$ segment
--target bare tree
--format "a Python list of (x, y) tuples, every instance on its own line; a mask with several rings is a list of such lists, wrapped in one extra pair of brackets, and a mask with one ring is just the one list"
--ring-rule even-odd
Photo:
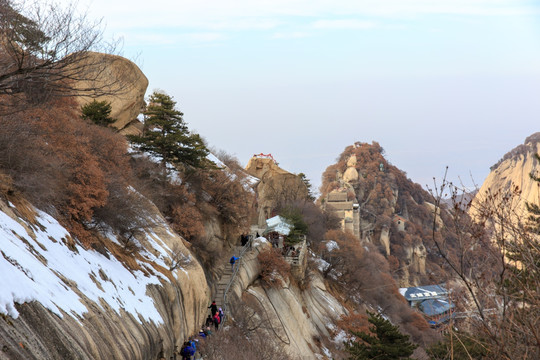
[[(433, 227), (433, 236), (435, 245), (440, 256), (463, 290), (455, 320), (462, 319), (460, 326), (476, 336), (484, 345), (488, 352), (488, 358), (505, 359), (531, 359), (540, 357), (540, 260), (540, 250), (538, 234), (529, 227), (525, 217), (519, 214), (516, 206), (521, 191), (516, 187), (498, 191), (488, 190), (475, 205), (475, 217), (473, 222), (464, 209), (471, 206), (456, 202), (450, 211), (451, 219), (456, 223), (456, 247), (450, 249), (447, 235), (443, 228), (438, 228), (434, 220)], [(454, 185), (444, 180), (440, 187), (435, 187), (436, 211), (440, 211), (439, 206), (444, 193), (448, 190), (454, 199), (459, 198), (458, 190)], [(453, 333), (456, 341), (467, 340), (459, 338), (459, 334)]]
[(229, 359), (250, 360), (277, 360), (294, 359), (286, 351), (283, 345), (290, 345), (290, 341), (286, 336), (285, 340), (280, 338), (273, 327), (270, 320), (265, 312), (264, 308), (253, 299), (243, 297), (241, 307), (233, 309), (232, 316), (233, 321), (224, 325), (222, 329), (214, 333), (202, 342), (201, 341), (200, 351), (204, 359), (221, 360)]
[(16, 2), (12, 0), (0, 0), (0, 115), (17, 111), (24, 105), (41, 103), (55, 96), (96, 96), (121, 92), (125, 86), (117, 78), (103, 77), (106, 65), (99, 56), (92, 56), (92, 52), (115, 53), (118, 42), (109, 43), (103, 42), (103, 27), (100, 21), (90, 21), (85, 13), (78, 14), (73, 3), (64, 8), (52, 1)]
[(179, 268), (188, 268), (194, 265), (194, 261), (195, 261), (189, 253), (186, 256), (185, 251), (178, 243), (175, 243), (171, 250), (169, 270), (171, 271), (175, 270)]

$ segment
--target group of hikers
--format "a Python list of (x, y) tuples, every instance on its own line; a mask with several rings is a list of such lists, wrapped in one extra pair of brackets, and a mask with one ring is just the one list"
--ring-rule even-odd
[[(208, 308), (211, 314), (207, 318), (205, 322), (204, 326), (199, 332), (198, 336), (204, 339), (212, 334), (212, 325), (217, 332), (219, 327), (223, 320), (224, 314), (222, 308), (218, 308), (215, 299)], [(191, 360), (195, 354), (197, 350), (198, 339), (191, 339), (184, 343), (180, 351), (180, 355), (182, 356), (182, 360)]]
[(215, 330), (217, 330), (223, 319), (223, 311), (221, 307), (218, 310), (218, 308), (215, 301), (213, 301), (211, 305), (207, 308), (209, 308), (211, 313), (207, 318), (205, 324), (205, 328), (210, 328), (213, 324), (215, 328)]
[[(212, 334), (212, 325), (217, 332), (220, 325), (223, 321), (224, 314), (222, 308), (217, 306), (215, 299), (207, 309), (210, 309), (210, 313), (206, 319), (204, 326), (199, 332), (198, 336), (204, 339)], [(198, 339), (191, 339), (184, 343), (180, 351), (180, 355), (182, 356), (182, 360), (192, 360), (197, 350)], [(250, 241), (250, 235), (242, 234), (241, 237), (241, 243), (243, 247)], [(234, 270), (234, 266), (239, 257), (232, 256), (229, 261), (231, 265), (231, 270)], [(259, 233), (257, 233), (257, 237), (259, 237)]]

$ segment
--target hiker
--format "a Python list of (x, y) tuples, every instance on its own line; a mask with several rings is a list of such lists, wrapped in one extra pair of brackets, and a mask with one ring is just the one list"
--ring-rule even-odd
[(198, 335), (200, 336), (198, 337), (204, 338), (208, 337), (207, 336), (206, 332), (202, 329), (200, 329)]
[(193, 355), (195, 354), (197, 350), (197, 346), (198, 340), (194, 339), (190, 339), (189, 341), (190, 345), (193, 349)]
[(212, 326), (213, 324), (213, 319), (211, 315), (208, 315), (208, 316), (205, 322), (205, 326), (208, 327)]
[(182, 355), (182, 360), (191, 360), (192, 356), (195, 354), (195, 350), (190, 343), (191, 342), (185, 342), (180, 352), (181, 357)]
[(234, 265), (237, 260), (239, 260), (239, 258), (235, 256), (233, 256), (230, 258), (231, 270), (234, 270)]
[(259, 238), (260, 236), (258, 232), (256, 234), (256, 238)]
[(219, 313), (216, 310), (216, 312), (213, 317), (213, 319), (216, 332), (217, 331), (221, 320), (220, 319)]
[(220, 307), (218, 311), (219, 316), (220, 320), (220, 324), (223, 320), (224, 314), (222, 308)]
[(209, 316), (213, 316), (218, 310), (218, 308), (216, 304), (216, 303), (215, 299), (210, 306), (209, 305), (208, 309), (211, 309), (210, 312), (211, 315)]

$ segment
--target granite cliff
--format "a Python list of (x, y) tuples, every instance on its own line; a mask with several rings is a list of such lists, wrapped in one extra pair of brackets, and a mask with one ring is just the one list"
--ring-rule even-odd
[(513, 212), (517, 219), (527, 215), (526, 203), (538, 204), (540, 197), (540, 189), (537, 182), (532, 179), (530, 175), (532, 174), (538, 177), (538, 160), (535, 155), (540, 153), (540, 133), (535, 133), (525, 139), (524, 143), (513, 149), (503, 156), (499, 162), (491, 167), (491, 172), (485, 180), (472, 202), (470, 213), (473, 217), (478, 216), (480, 204), (491, 194), (511, 195), (512, 201), (508, 206)]

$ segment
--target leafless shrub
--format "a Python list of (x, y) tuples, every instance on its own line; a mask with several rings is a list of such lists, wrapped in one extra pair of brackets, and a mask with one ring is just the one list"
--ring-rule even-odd
[(185, 255), (183, 248), (178, 244), (174, 244), (171, 250), (171, 254), (170, 258), (171, 262), (169, 268), (170, 271), (173, 271), (179, 268), (184, 268), (184, 269), (188, 268), (193, 265), (193, 260), (190, 254)]
[[(55, 96), (72, 96), (76, 94), (95, 96), (119, 93), (127, 87), (120, 80), (111, 78), (107, 82), (102, 75), (105, 71), (107, 64), (97, 57), (91, 56), (89, 52), (114, 53), (117, 43), (105, 43), (102, 38), (103, 28), (99, 21), (95, 22), (90, 21), (85, 14), (77, 14), (74, 3), (63, 7), (53, 1), (17, 2), (10, 0), (0, 0), (0, 30), (2, 37), (0, 44), (0, 95), (5, 97), (0, 103), (0, 113), (4, 114), (19, 110), (31, 104), (40, 104)], [(86, 81), (86, 87), (77, 86), (76, 82)], [(94, 81), (100, 78), (100, 82)]]
[(234, 319), (231, 324), (225, 325), (219, 332), (214, 332), (211, 336), (200, 342), (200, 352), (204, 358), (211, 360), (227, 360), (232, 359), (259, 360), (282, 360), (291, 358), (282, 347), (279, 339), (272, 333), (263, 309), (253, 301), (245, 298), (242, 308), (234, 312), (232, 318)]
[(258, 258), (260, 265), (260, 279), (264, 285), (272, 287), (279, 287), (283, 285), (282, 279), (285, 280), (289, 278), (290, 274), (290, 266), (284, 259), (278, 249), (272, 248), (267, 250), (260, 252), (257, 258)]
[[(452, 220), (459, 224), (461, 231), (457, 233), (457, 246), (452, 253), (448, 250), (443, 231), (433, 224), (433, 235), (440, 257), (450, 269), (464, 291), (457, 301), (462, 303), (459, 310), (466, 315), (457, 326), (466, 326), (469, 331), (482, 339), (488, 350), (490, 358), (505, 359), (519, 359), (538, 358), (540, 354), (540, 292), (540, 248), (537, 235), (527, 224), (527, 219), (516, 211), (519, 203), (520, 191), (516, 186), (499, 191), (489, 190), (474, 203), (475, 222), (471, 220), (460, 204), (455, 204), (452, 211)], [(443, 183), (433, 190), (439, 206), (443, 192), (450, 191), (457, 198), (458, 189), (443, 179)]]

